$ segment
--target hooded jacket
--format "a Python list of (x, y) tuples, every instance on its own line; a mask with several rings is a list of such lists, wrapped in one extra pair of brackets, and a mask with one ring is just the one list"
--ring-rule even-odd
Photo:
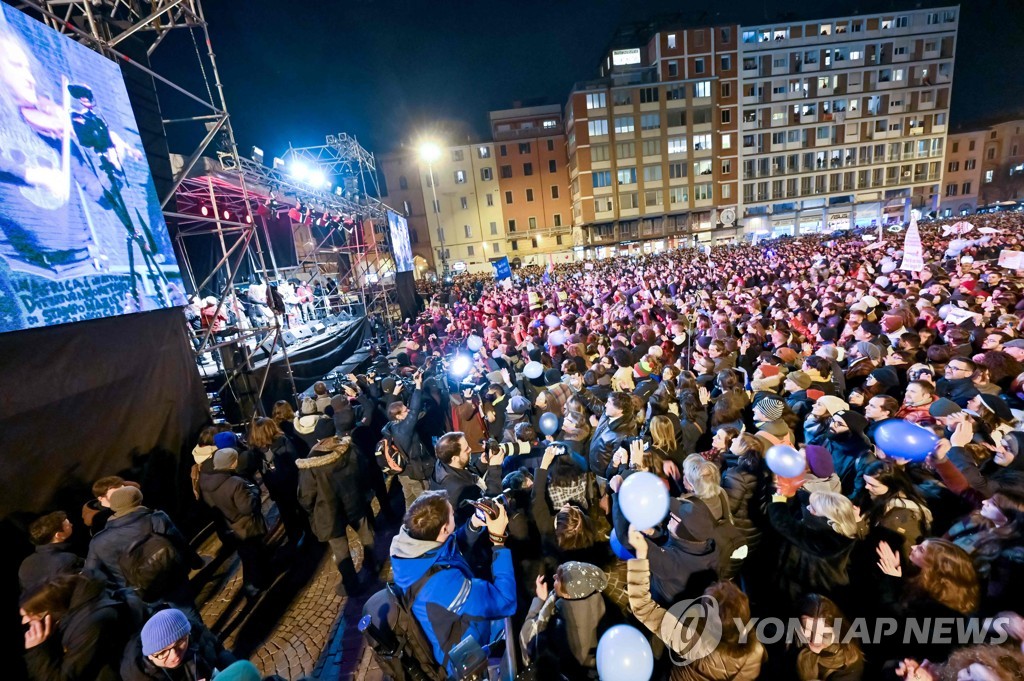
[(962, 447), (952, 447), (947, 454), (949, 459), (963, 475), (970, 487), (979, 493), (983, 498), (987, 498), (998, 492), (1006, 492), (1020, 496), (1024, 494), (1024, 432), (1012, 431), (1005, 436), (1015, 446), (1017, 452), (1008, 466), (1000, 466), (992, 459), (979, 467), (969, 453)]
[(559, 596), (552, 591), (545, 601), (534, 596), (520, 635), (520, 641), (531, 658), (536, 660), (538, 656), (550, 658), (537, 664), (538, 671), (556, 671), (567, 678), (584, 678), (596, 668), (596, 650), (598, 642), (598, 628), (606, 610), (602, 591), (607, 585), (608, 577), (594, 566), (583, 563), (569, 564), (587, 568), (594, 579), (585, 579), (574, 585), (571, 595)]
[[(837, 588), (849, 585), (848, 567), (856, 541), (837, 532), (829, 525), (826, 519), (806, 513), (807, 494), (798, 493), (797, 497), (791, 498), (788, 503), (774, 502), (769, 505), (768, 514), (771, 524), (784, 540), (781, 550), (779, 566), (775, 571), (783, 596), (794, 601), (802, 594), (815, 592), (833, 596)], [(794, 499), (800, 499), (799, 509)]]
[(262, 514), (260, 490), (257, 486), (232, 471), (204, 470), (200, 473), (199, 485), (202, 500), (208, 505), (218, 510), (225, 518), (235, 533), (252, 538), (266, 533), (266, 525)]
[(185, 560), (186, 564), (195, 563), (196, 555), (184, 537), (164, 512), (143, 507), (139, 507), (125, 515), (111, 518), (107, 523), (104, 529), (92, 538), (83, 570), (104, 576), (113, 588), (125, 588), (127, 584), (119, 563), (119, 558), (131, 545), (153, 533), (167, 537)]
[(351, 446), (351, 438), (332, 436), (321, 441), (314, 446), (307, 458), (297, 460), (298, 502), (309, 516), (311, 528), (319, 541), (324, 542), (337, 537), (345, 536), (347, 526), (357, 527), (366, 515), (365, 492), (361, 484), (358, 458)]
[(35, 546), (35, 551), (23, 560), (17, 573), (22, 594), (54, 577), (64, 574), (74, 574), (80, 572), (83, 564), (83, 559), (72, 551), (71, 543), (61, 542)]
[(585, 390), (577, 393), (591, 412), (600, 415), (600, 419), (591, 436), (589, 452), (589, 462), (590, 470), (596, 475), (603, 476), (615, 452), (621, 445), (622, 440), (636, 434), (633, 421), (622, 416), (611, 418), (604, 412), (604, 405)]
[(473, 507), (462, 502), (480, 499), (483, 495), (494, 496), (501, 493), (502, 466), (485, 466), (486, 470), (482, 479), (476, 472), (472, 462), (467, 468), (461, 469), (437, 460), (432, 478), (429, 482), (430, 490), (445, 490), (455, 511), (456, 524), (460, 525), (469, 520), (475, 511)]
[[(699, 540), (686, 539), (670, 533), (668, 541), (662, 546), (658, 546), (648, 538), (648, 559), (650, 563), (652, 574), (651, 584), (652, 596), (658, 604), (668, 607), (685, 596), (696, 596), (709, 584), (715, 581), (718, 562), (718, 556), (714, 540), (710, 538)], [(690, 577), (696, 577), (693, 585)]]
[(411, 608), (414, 617), (420, 624), (432, 647), (435, 660), (452, 674), (453, 668), (446, 656), (453, 647), (470, 634), (482, 646), (492, 641), (492, 624), (516, 612), (516, 589), (511, 551), (503, 547), (493, 548), (492, 581), (475, 578), (458, 545), (457, 535), (462, 534), (464, 543), (474, 541), (476, 533), (464, 526), (456, 534), (450, 536), (442, 543), (411, 538), (404, 526), (392, 542), (390, 552), (395, 585), (404, 590), (412, 586), (435, 564), (441, 569), (431, 576), (421, 588)]

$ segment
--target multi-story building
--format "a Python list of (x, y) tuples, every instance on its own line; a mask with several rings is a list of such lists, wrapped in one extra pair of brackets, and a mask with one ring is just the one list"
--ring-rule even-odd
[(428, 231), (436, 269), (443, 274), (446, 266), (449, 272), (472, 271), (490, 271), (490, 261), (508, 254), (497, 176), (494, 144), (490, 142), (481, 143), (441, 148), (440, 158), (428, 165), (424, 160), (417, 160), (424, 201), (427, 206)]
[(983, 128), (948, 133), (947, 137), (942, 195), (938, 213), (940, 217), (950, 217), (974, 212), (979, 205), (979, 195), (982, 184), (982, 161), (988, 130)]
[(544, 263), (549, 259), (556, 261), (572, 260), (571, 219), (571, 206), (569, 195), (565, 136), (561, 118), (561, 107), (557, 105), (525, 107), (490, 112), (490, 121), (496, 156), (501, 207), (508, 240), (508, 257), (513, 266)]
[(982, 171), (981, 193), (979, 199), (980, 205), (989, 205), (1000, 202), (1014, 201), (1024, 195), (1024, 134), (1024, 120), (1015, 119), (990, 125), (986, 130), (983, 155), (981, 159)]
[(912, 207), (936, 211), (939, 203), (959, 9), (955, 7), (758, 26), (725, 26), (656, 31), (648, 40), (612, 50), (605, 59), (600, 80), (577, 84), (565, 109), (574, 228), (582, 228), (596, 256), (613, 253), (611, 245), (645, 239), (649, 250), (680, 242), (730, 240), (742, 233), (797, 234), (903, 219)]
[(408, 221), (411, 245), (414, 258), (414, 273), (417, 278), (421, 278), (429, 271), (434, 269), (434, 253), (428, 233), (426, 208), (418, 163), (411, 154), (402, 152), (378, 156), (376, 160), (378, 169), (384, 180), (381, 199), (397, 211), (401, 211)]

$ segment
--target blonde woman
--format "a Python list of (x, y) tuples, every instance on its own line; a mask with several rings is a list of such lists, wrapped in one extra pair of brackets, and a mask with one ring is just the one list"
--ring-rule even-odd
[(772, 526), (782, 539), (780, 569), (776, 572), (781, 596), (794, 600), (806, 593), (818, 593), (832, 597), (849, 584), (848, 567), (855, 544), (864, 534), (863, 524), (852, 502), (840, 494), (825, 492), (806, 493), (801, 491), (792, 496), (792, 490), (780, 487), (769, 505), (768, 514)]

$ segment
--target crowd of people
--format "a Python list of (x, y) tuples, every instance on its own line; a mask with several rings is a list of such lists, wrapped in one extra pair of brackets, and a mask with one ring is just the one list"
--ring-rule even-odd
[[(597, 645), (608, 628), (626, 623), (648, 634), (658, 678), (697, 680), (1019, 679), (1024, 673), (1024, 591), (1012, 585), (1024, 576), (1024, 280), (996, 263), (1002, 249), (1024, 250), (1021, 214), (974, 215), (970, 234), (944, 234), (942, 222), (920, 224), (923, 270), (901, 270), (903, 234), (810, 236), (699, 251), (687, 249), (517, 272), (511, 283), (467, 274), (422, 288), (427, 309), (404, 325), (397, 359), (316, 387), (298, 404), (283, 401), (240, 433), (214, 425), (203, 431), (193, 452), (192, 486), (197, 499), (214, 514), (217, 533), (241, 558), (245, 596), (256, 599), (274, 578), (261, 490), (272, 498), (291, 546), (314, 540), (327, 544), (339, 571), (338, 594), (369, 598), (367, 639), (385, 668), (400, 678), (448, 678), (508, 651), (526, 679), (598, 678)], [(93, 535), (85, 559), (67, 549), (73, 525), (61, 511), (41, 517), (29, 528), (36, 551), (21, 567), (26, 657), (33, 678), (204, 678), (213, 669), (239, 669), (198, 616), (187, 574), (202, 562), (166, 514), (144, 507), (142, 489), (111, 476), (98, 481), (82, 516)], [(657, 476), (670, 496), (669, 513), (651, 529), (633, 526), (619, 501), (625, 481), (643, 471)], [(698, 654), (680, 602), (703, 597), (717, 604), (721, 641)], [(938, 442), (926, 458), (909, 460), (880, 436), (896, 420), (928, 429)], [(975, 636), (858, 635), (858, 622), (948, 622), (953, 632), (977, 629)], [(772, 447), (793, 447), (805, 462), (802, 474), (780, 477), (767, 466)], [(771, 617), (800, 623), (793, 640), (762, 640), (748, 623)], [(401, 646), (375, 611), (387, 603), (409, 613)], [(398, 526), (390, 546), (378, 539)], [(363, 550), (351, 551), (350, 530)]]

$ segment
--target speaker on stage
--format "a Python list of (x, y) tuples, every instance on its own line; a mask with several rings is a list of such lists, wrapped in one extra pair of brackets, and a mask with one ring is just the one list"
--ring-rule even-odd
[(340, 319), (335, 315), (330, 315), (321, 321), (327, 326), (333, 326), (338, 324)]
[(293, 345), (299, 341), (299, 337), (293, 332), (295, 331), (289, 329), (284, 331), (282, 335), (282, 342), (285, 346), (289, 346)]
[(313, 335), (308, 326), (300, 325), (291, 329), (295, 335), (298, 339), (303, 340), (310, 338)]
[(321, 322), (317, 321), (312, 324), (311, 328), (314, 335), (318, 335), (324, 333), (326, 330), (326, 326)]

